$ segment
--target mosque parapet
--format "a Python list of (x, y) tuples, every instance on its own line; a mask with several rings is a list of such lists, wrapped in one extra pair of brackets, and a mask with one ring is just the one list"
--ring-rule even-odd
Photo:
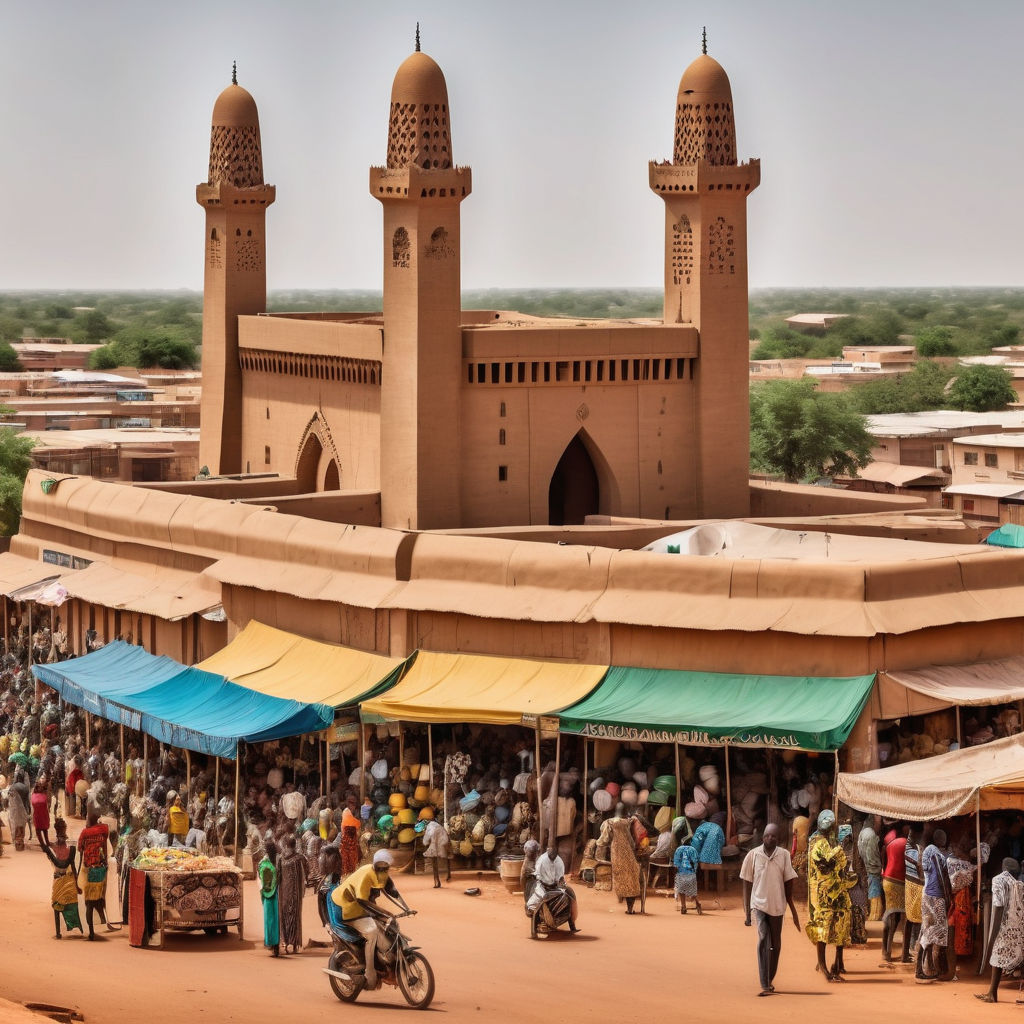
[(693, 193), (717, 191), (734, 191), (749, 192), (756, 188), (760, 181), (760, 159), (753, 159), (738, 165), (717, 166), (702, 160), (694, 164), (679, 164), (651, 161), (649, 165), (649, 185), (652, 190), (659, 193)]
[(369, 186), (371, 194), (379, 200), (392, 199), (439, 199), (460, 201), (470, 194), (472, 187), (472, 172), (470, 167), (458, 167), (447, 169), (423, 169), (413, 165), (402, 167), (372, 166), (369, 173)]
[(239, 187), (223, 182), (211, 183), (203, 183), (196, 186), (196, 199), (201, 206), (224, 206), (228, 205), (237, 206), (251, 205), (256, 206), (267, 206), (273, 203), (276, 197), (276, 186), (264, 184), (246, 187)]

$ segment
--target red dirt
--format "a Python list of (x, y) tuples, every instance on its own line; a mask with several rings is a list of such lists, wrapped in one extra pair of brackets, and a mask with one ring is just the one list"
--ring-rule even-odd
[[(651, 897), (646, 916), (628, 916), (612, 895), (579, 887), (581, 934), (531, 941), (520, 895), (509, 895), (498, 880), (461, 877), (437, 891), (428, 876), (399, 875), (395, 880), (419, 916), (408, 921), (407, 933), (422, 946), (434, 969), (437, 987), (432, 1009), (454, 1022), (485, 1021), (497, 1014), (516, 1024), (664, 1019), (735, 1021), (749, 1015), (760, 1024), (806, 1019), (851, 1020), (876, 1012), (890, 1019), (927, 1019), (933, 1022), (1006, 1019), (1016, 1011), (1017, 984), (1003, 985), (999, 1006), (981, 1006), (972, 996), (987, 986), (970, 965), (960, 968), (960, 982), (916, 987), (910, 968), (879, 968), (879, 923), (872, 923), (870, 949), (847, 951), (848, 982), (828, 985), (814, 972), (815, 949), (787, 920), (775, 996), (758, 999), (754, 930), (743, 927), (739, 889), (733, 886), (718, 909), (711, 897), (704, 917), (678, 915), (670, 897)], [(256, 885), (246, 882), (246, 937), (172, 934), (164, 950), (130, 948), (126, 928), (92, 944), (76, 936), (53, 939), (49, 863), (36, 846), (18, 854), (7, 844), (0, 865), (0, 971), (2, 996), (17, 1002), (44, 1002), (80, 1010), (87, 1024), (180, 1024), (184, 1021), (248, 1024), (277, 1020), (331, 1021), (411, 1019), (399, 992), (388, 987), (344, 1006), (334, 998), (324, 973), (327, 951), (313, 949), (274, 961), (261, 946), (261, 910)], [(322, 936), (313, 896), (307, 896), (304, 909), (304, 937)], [(462, 894), (470, 885), (481, 885), (480, 897)], [(0, 1024), (23, 1017), (6, 1017), (0, 1000)]]

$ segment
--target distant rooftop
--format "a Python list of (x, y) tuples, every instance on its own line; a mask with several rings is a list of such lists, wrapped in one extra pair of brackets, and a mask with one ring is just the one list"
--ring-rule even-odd
[(967, 435), (953, 438), (954, 443), (989, 447), (1024, 448), (1024, 433), (994, 433), (988, 434)]
[(867, 430), (872, 436), (904, 437), (925, 436), (940, 432), (956, 431), (979, 426), (1009, 429), (1024, 429), (1024, 410), (1009, 409), (998, 411), (981, 413), (953, 410), (940, 410), (911, 413), (898, 413), (867, 416)]

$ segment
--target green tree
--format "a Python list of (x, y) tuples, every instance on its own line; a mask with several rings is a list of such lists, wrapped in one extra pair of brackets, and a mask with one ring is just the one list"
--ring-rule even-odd
[(751, 465), (757, 471), (782, 474), (788, 483), (836, 475), (850, 475), (870, 461), (871, 439), (866, 429), (864, 417), (852, 409), (845, 395), (819, 392), (815, 382), (808, 380), (766, 382), (752, 386), (750, 396), (750, 433)]
[(190, 336), (191, 327), (172, 324), (151, 327), (143, 325), (122, 328), (108, 344), (94, 351), (90, 357), (90, 365), (93, 369), (106, 370), (121, 366), (134, 366), (143, 368), (158, 367), (172, 369), (192, 368), (198, 364), (198, 351)]
[[(0, 536), (11, 536), (16, 533), (20, 522), (22, 494), (25, 478), (31, 465), (30, 452), (35, 443), (31, 439), (20, 436), (12, 427), (0, 427)], [(0, 415), (9, 415), (15, 410), (5, 407), (0, 407)]]
[(941, 326), (924, 328), (915, 336), (915, 343), (918, 354), (923, 357), (953, 356), (957, 354), (957, 346), (953, 338), (953, 333), (950, 328)]
[(106, 340), (113, 332), (113, 327), (106, 315), (100, 310), (93, 309), (85, 312), (77, 319), (76, 326), (83, 341), (87, 343), (95, 343)]
[(958, 372), (948, 392), (949, 402), (955, 408), (963, 410), (981, 412), (1005, 409), (1009, 403), (1017, 401), (1017, 394), (1012, 385), (1013, 376), (1000, 366), (972, 365), (963, 368)]
[(0, 372), (19, 372), (23, 369), (16, 352), (10, 344), (0, 340)]
[(953, 375), (952, 371), (937, 363), (921, 359), (910, 373), (858, 385), (850, 394), (851, 402), (858, 411), (869, 415), (923, 411), (943, 408), (947, 404), (946, 387)]

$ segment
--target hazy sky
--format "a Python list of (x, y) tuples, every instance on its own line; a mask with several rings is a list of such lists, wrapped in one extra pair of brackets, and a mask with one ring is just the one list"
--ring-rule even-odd
[(474, 192), (462, 205), (463, 287), (662, 285), (663, 204), (647, 187), (647, 161), (671, 157), (675, 95), (681, 74), (700, 49), (701, 26), (707, 23), (710, 52), (731, 76), (740, 157), (762, 160), (762, 186), (748, 199), (751, 286), (1024, 285), (1024, 59), (1024, 4), (1018, 0), (835, 0), (718, 0), (714, 3), (601, 0), (433, 0), (429, 3), (305, 0), (182, 0), (158, 4), (150, 0), (0, 0), (3, 30), (0, 101), (0, 288), (201, 288), (204, 221), (193, 190), (206, 177), (211, 108), (237, 59), (239, 82), (255, 96), (260, 112), (266, 179), (277, 186), (277, 203), (268, 211), (268, 287), (380, 288), (381, 208), (368, 192), (368, 166), (384, 162), (391, 83), (421, 21), (422, 45), (447, 75), (455, 162), (473, 167)]

